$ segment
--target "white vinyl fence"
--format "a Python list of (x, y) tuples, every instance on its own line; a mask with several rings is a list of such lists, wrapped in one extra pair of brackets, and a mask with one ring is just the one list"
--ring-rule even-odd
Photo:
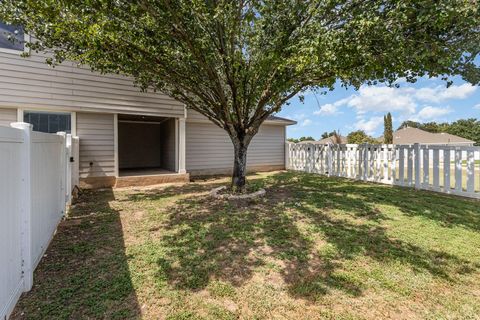
[(287, 143), (287, 169), (349, 178), (359, 180), (411, 187), (445, 193), (453, 194), (480, 199), (480, 162), (474, 159), (480, 159), (480, 147), (433, 145), (423, 145), (419, 144), (409, 145), (333, 144), (324, 145), (316, 144), (301, 144)]
[(53, 236), (57, 226), (65, 213), (66, 206), (70, 201), (70, 197), (72, 185), (72, 173), (78, 161), (70, 162), (78, 158), (78, 139), (68, 136), (64, 133), (52, 134), (33, 132), (30, 124), (22, 123), (13, 123), (11, 128), (0, 126), (0, 319), (7, 319), (14, 307), (21, 293), (31, 289), (33, 281), (33, 272), (41, 259)]

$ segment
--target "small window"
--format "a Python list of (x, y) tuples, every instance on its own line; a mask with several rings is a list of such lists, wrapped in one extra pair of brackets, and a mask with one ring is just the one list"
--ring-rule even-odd
[(0, 51), (9, 52), (25, 52), (25, 44), (27, 37), (24, 32), (21, 26), (8, 25), (0, 21)]
[(24, 111), (24, 121), (33, 125), (33, 131), (36, 131), (48, 133), (53, 133), (62, 132), (71, 133), (71, 114), (69, 113), (38, 112), (32, 112)]

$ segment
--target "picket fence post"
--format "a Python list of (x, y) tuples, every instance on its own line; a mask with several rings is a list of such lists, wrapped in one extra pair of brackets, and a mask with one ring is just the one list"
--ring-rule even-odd
[(420, 167), (421, 163), (420, 158), (420, 147), (419, 143), (415, 143), (414, 146), (414, 169), (415, 177), (414, 175), (415, 183), (415, 189), (420, 189)]
[(397, 153), (397, 147), (396, 145), (392, 145), (390, 161), (391, 179), (391, 184), (394, 185), (396, 184), (396, 177), (397, 171), (396, 172)]
[[(287, 142), (285, 144), (284, 157), (285, 155), (285, 169), (290, 169), (290, 144), (291, 143)], [(75, 161), (77, 161), (76, 158)]]
[(23, 291), (30, 291), (33, 285), (32, 249), (31, 218), (32, 213), (31, 208), (32, 203), (31, 198), (31, 158), (32, 140), (31, 142), (32, 125), (24, 122), (11, 123), (11, 127), (19, 129), (23, 131), (24, 140), (21, 146), (21, 169), (20, 173), (21, 179), (21, 191), (19, 194), (19, 200), (22, 219), (22, 250), (21, 254), (22, 258), (22, 273), (24, 286)]
[(66, 191), (66, 195), (67, 205), (71, 206), (72, 194), (72, 168), (73, 166), (71, 161), (70, 160), (73, 156), (73, 138), (71, 134), (67, 134), (66, 137)]
[(341, 162), (342, 164), (341, 155), (341, 149), (340, 145), (337, 144), (336, 147), (337, 147), (336, 154), (336, 176), (342, 176), (341, 171), (342, 173)]
[[(412, 187), (418, 190), (423, 189), (456, 194), (480, 199), (480, 192), (476, 186), (477, 172), (480, 168), (476, 165), (477, 154), (480, 150), (478, 147), (459, 147), (415, 144), (411, 145), (373, 145), (366, 143), (357, 145), (350, 144), (342, 145), (326, 144), (322, 145), (306, 144), (290, 144), (286, 152), (289, 158), (285, 160), (289, 168), (299, 171), (318, 173), (330, 176), (342, 176), (359, 180), (377, 182)], [(454, 172), (455, 186), (451, 186), (451, 175), (450, 171), (451, 165), (450, 160), (454, 160), (455, 164)], [(463, 163), (464, 154), (466, 154), (466, 167)], [(444, 184), (440, 185), (442, 176)], [(465, 177), (461, 176), (465, 170)]]
[(363, 171), (363, 179), (364, 181), (368, 181), (369, 173), (369, 153), (368, 148), (369, 150), (369, 145), (370, 144), (366, 143), (362, 145), (364, 146), (364, 147), (363, 166), (364, 166)]
[(462, 153), (460, 149), (456, 147), (455, 154), (455, 162), (454, 166), (455, 170), (454, 169), (455, 175), (455, 190), (459, 192), (463, 191), (462, 190)]
[(423, 150), (423, 180), (422, 185), (424, 188), (429, 186), (429, 179), (430, 161), (429, 156), (430, 158), (430, 149), (427, 147), (429, 146), (425, 146)]
[(67, 159), (68, 155), (67, 140), (67, 134), (64, 132), (57, 132), (56, 134), (62, 138), (62, 146), (61, 150), (62, 150), (60, 157), (61, 157), (60, 161), (62, 172), (60, 183), (60, 194), (61, 196), (59, 200), (59, 208), (62, 213), (65, 214), (65, 204), (68, 203), (67, 188), (68, 163)]
[(308, 144), (307, 150), (308, 152), (308, 172), (312, 173), (313, 172), (313, 163), (314, 165), (313, 158), (313, 144)]
[(443, 163), (444, 167), (444, 173), (443, 171), (444, 177), (444, 184), (443, 189), (444, 187), (444, 192), (449, 193), (450, 191), (451, 184), (450, 177), (450, 167), (451, 151), (450, 147), (446, 147), (446, 149), (444, 149), (444, 155), (443, 153), (444, 161)]
[(383, 147), (383, 155), (382, 153), (383, 159), (383, 180), (385, 184), (388, 180), (388, 172), (389, 154), (389, 146), (388, 144), (384, 144)]
[(475, 166), (475, 155), (474, 151), (468, 149), (467, 154), (467, 192), (472, 193), (476, 192), (475, 191), (475, 176), (474, 172)]
[(328, 176), (331, 176), (332, 174), (333, 165), (332, 158), (332, 146), (329, 142), (329, 144), (327, 144), (327, 164)]
[(357, 180), (362, 180), (363, 178), (363, 159), (364, 155), (362, 147), (364, 145), (360, 144), (357, 144), (357, 154), (358, 158), (356, 160), (356, 168), (357, 172), (356, 174)]
[(316, 172), (316, 146), (315, 144), (311, 144), (311, 172)]

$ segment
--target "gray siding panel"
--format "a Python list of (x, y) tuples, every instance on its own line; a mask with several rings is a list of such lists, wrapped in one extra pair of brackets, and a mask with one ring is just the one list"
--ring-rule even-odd
[(187, 118), (189, 121), (193, 120), (197, 121), (199, 120), (208, 121), (208, 119), (204, 116), (196, 111), (189, 109), (187, 109)]
[(170, 119), (162, 123), (161, 134), (162, 158), (162, 167), (170, 171), (175, 171), (175, 161), (176, 157), (175, 156), (176, 152), (175, 143), (175, 119)]
[[(113, 114), (79, 113), (77, 113), (77, 135), (80, 141), (79, 151), (80, 155), (79, 163), (80, 175), (81, 178), (94, 177), (115, 176), (114, 153), (114, 118)], [(89, 163), (93, 163), (92, 167)]]
[(10, 126), (10, 123), (15, 122), (17, 122), (17, 109), (11, 108), (0, 108), (0, 126)]
[[(231, 141), (225, 131), (210, 123), (200, 122), (187, 122), (186, 127), (186, 167), (187, 171), (203, 170), (217, 170), (222, 171), (231, 169), (233, 164), (233, 146)], [(249, 147), (247, 158), (247, 167), (264, 166), (284, 166), (285, 156), (285, 127), (277, 125), (268, 125), (264, 124), (252, 141)]]
[(139, 89), (134, 87), (132, 81), (125, 77), (117, 75), (101, 75), (84, 68), (77, 67), (74, 63), (66, 62), (53, 68), (46, 64), (44, 55), (33, 53), (28, 59), (15, 54), (0, 53), (0, 107), (16, 107), (38, 109), (58, 109), (78, 111), (139, 114), (176, 117), (184, 117), (184, 111), (183, 104), (163, 94), (150, 92), (142, 93)]

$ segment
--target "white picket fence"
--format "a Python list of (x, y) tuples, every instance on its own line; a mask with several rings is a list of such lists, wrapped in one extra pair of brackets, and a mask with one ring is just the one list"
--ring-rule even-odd
[(410, 145), (330, 144), (326, 145), (314, 144), (301, 144), (287, 143), (287, 169), (306, 172), (315, 173), (394, 185), (407, 186), (433, 191), (458, 195), (480, 199), (480, 164), (476, 159), (480, 159), (480, 147), (414, 144)]
[(56, 228), (66, 211), (66, 205), (70, 202), (72, 183), (72, 172), (75, 172), (78, 161), (71, 162), (71, 158), (78, 159), (78, 139), (64, 133), (52, 134), (33, 132), (30, 124), (22, 123), (15, 123), (10, 127), (0, 126), (0, 319), (7, 319), (14, 307), (21, 293), (31, 289), (33, 282), (33, 272), (43, 256), (55, 232)]

